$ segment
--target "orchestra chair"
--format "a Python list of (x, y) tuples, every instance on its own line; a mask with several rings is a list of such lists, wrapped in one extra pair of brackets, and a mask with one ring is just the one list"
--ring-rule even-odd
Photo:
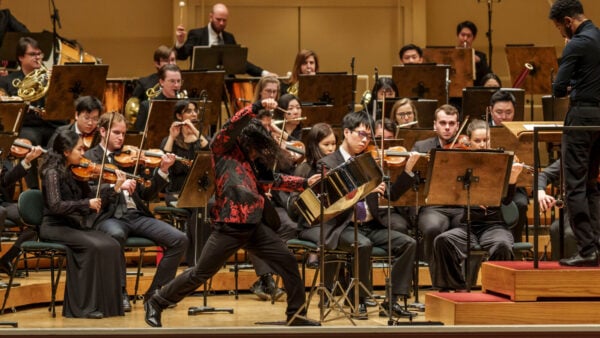
[[(149, 239), (144, 237), (131, 236), (126, 239), (124, 247), (127, 249), (138, 250), (139, 253), (134, 290), (133, 303), (135, 304), (137, 300), (138, 296), (139, 282), (140, 278), (143, 274), (141, 270), (142, 268), (145, 253), (150, 251), (149, 248), (154, 248), (158, 245), (153, 241)], [(158, 251), (157, 249), (152, 251)]]
[[(26, 241), (21, 244), (20, 252), (15, 259), (14, 267), (9, 280), (2, 307), (0, 313), (4, 313), (5, 308), (16, 273), (18, 264), (21, 257), (25, 259), (28, 254), (33, 256), (38, 259), (45, 258), (49, 259), (50, 263), (51, 295), (51, 301), (48, 309), (51, 313), (52, 317), (56, 317), (55, 305), (56, 299), (56, 294), (67, 253), (67, 247), (61, 244), (37, 240), (35, 241)], [(23, 192), (19, 195), (18, 202), (18, 208), (20, 216), (24, 223), (38, 230), (43, 218), (43, 198), (41, 190), (31, 189)], [(28, 270), (26, 270), (26, 276), (28, 276)]]
[(160, 219), (172, 225), (176, 228), (185, 233), (185, 229), (186, 223), (189, 218), (191, 214), (190, 210), (182, 208), (177, 208), (177, 207), (161, 205), (154, 207), (153, 213)]

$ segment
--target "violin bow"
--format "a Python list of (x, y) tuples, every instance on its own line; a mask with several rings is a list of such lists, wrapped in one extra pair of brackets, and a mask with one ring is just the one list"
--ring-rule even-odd
[(100, 174), (98, 180), (96, 194), (95, 198), (99, 198), (100, 190), (100, 186), (102, 182), (103, 174), (106, 162), (107, 155), (108, 149), (108, 144), (110, 136), (110, 131), (112, 127), (112, 123), (115, 115), (115, 111), (113, 111), (109, 120), (108, 126), (106, 131), (106, 135), (104, 145), (104, 153), (102, 158)]
[(454, 146), (460, 135), (462, 131), (466, 125), (469, 119), (470, 115), (467, 115), (461, 125), (450, 146), (450, 147), (452, 150)]
[(149, 105), (148, 113), (146, 119), (145, 124), (144, 131), (141, 138), (140, 144), (138, 150), (137, 158), (135, 162), (135, 166), (134, 168), (133, 175), (137, 175), (137, 171), (139, 167), (139, 161), (140, 163), (142, 152), (144, 142), (145, 144), (146, 137), (148, 130), (148, 122), (150, 118), (152, 111), (153, 103), (154, 99), (151, 99)]

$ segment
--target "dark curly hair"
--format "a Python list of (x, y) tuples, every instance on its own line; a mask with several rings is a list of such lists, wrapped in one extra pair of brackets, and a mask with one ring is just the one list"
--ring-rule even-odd
[(549, 15), (549, 19), (553, 20), (558, 22), (563, 20), (565, 16), (566, 17), (575, 17), (579, 15), (584, 14), (583, 6), (579, 0), (556, 0), (552, 6)]
[(242, 150), (247, 154), (249, 154), (251, 149), (257, 152), (257, 160), (268, 168), (273, 168), (275, 164), (282, 167), (288, 167), (291, 165), (289, 157), (282, 150), (259, 119), (252, 118), (242, 130), (238, 139), (238, 142)]

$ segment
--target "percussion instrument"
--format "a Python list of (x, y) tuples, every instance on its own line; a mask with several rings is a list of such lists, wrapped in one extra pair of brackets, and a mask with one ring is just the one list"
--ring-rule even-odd
[(77, 46), (73, 44), (62, 39), (58, 39), (57, 49), (55, 52), (59, 54), (58, 65), (63, 65), (67, 63), (88, 63), (101, 64), (102, 60), (84, 51), (81, 46)]
[[(370, 153), (365, 153), (350, 159), (341, 165), (331, 170), (320, 180), (301, 193), (298, 199), (295, 203), (300, 212), (310, 225), (314, 225), (320, 222), (321, 212), (321, 197), (323, 197), (323, 221), (327, 221), (332, 218), (351, 207), (367, 195), (381, 183), (383, 176), (381, 170), (373, 158)], [(323, 184), (323, 191), (321, 191), (321, 184)]]

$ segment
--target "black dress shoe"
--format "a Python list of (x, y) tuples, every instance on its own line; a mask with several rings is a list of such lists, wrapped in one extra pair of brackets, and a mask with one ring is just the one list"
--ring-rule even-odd
[(366, 320), (368, 319), (368, 315), (365, 303), (359, 303), (358, 310), (357, 312), (353, 312), (352, 314), (352, 318), (360, 320)]
[(154, 298), (155, 297), (151, 297), (144, 303), (145, 315), (145, 322), (149, 325), (153, 327), (162, 327), (161, 319), (161, 315), (162, 309)]
[(132, 308), (128, 294), (125, 292), (123, 292), (122, 297), (122, 307), (124, 312), (131, 312), (132, 310)]
[(569, 258), (560, 259), (559, 264), (563, 266), (584, 267), (590, 267), (599, 266), (598, 257), (598, 253), (599, 252), (595, 251), (587, 256), (583, 256), (579, 253)]
[[(393, 303), (392, 308), (392, 315), (396, 317), (405, 317), (409, 318), (416, 317), (418, 313), (411, 312), (407, 310), (404, 309), (401, 305), (397, 303)], [(381, 305), (386, 311), (380, 311), (379, 316), (382, 317), (386, 317), (388, 316), (386, 312), (387, 311), (390, 311), (389, 306), (389, 302), (385, 301)]]
[(103, 313), (99, 311), (94, 311), (92, 312), (87, 314), (86, 317), (86, 318), (91, 319), (102, 319), (103, 317)]
[(318, 321), (314, 321), (306, 318), (298, 317), (294, 318), (290, 323), (291, 316), (290, 318), (289, 316), (287, 321), (289, 326), (321, 326), (321, 325)]
[(378, 304), (374, 299), (370, 298), (365, 298), (365, 300), (364, 302), (367, 307), (374, 307), (378, 305)]

